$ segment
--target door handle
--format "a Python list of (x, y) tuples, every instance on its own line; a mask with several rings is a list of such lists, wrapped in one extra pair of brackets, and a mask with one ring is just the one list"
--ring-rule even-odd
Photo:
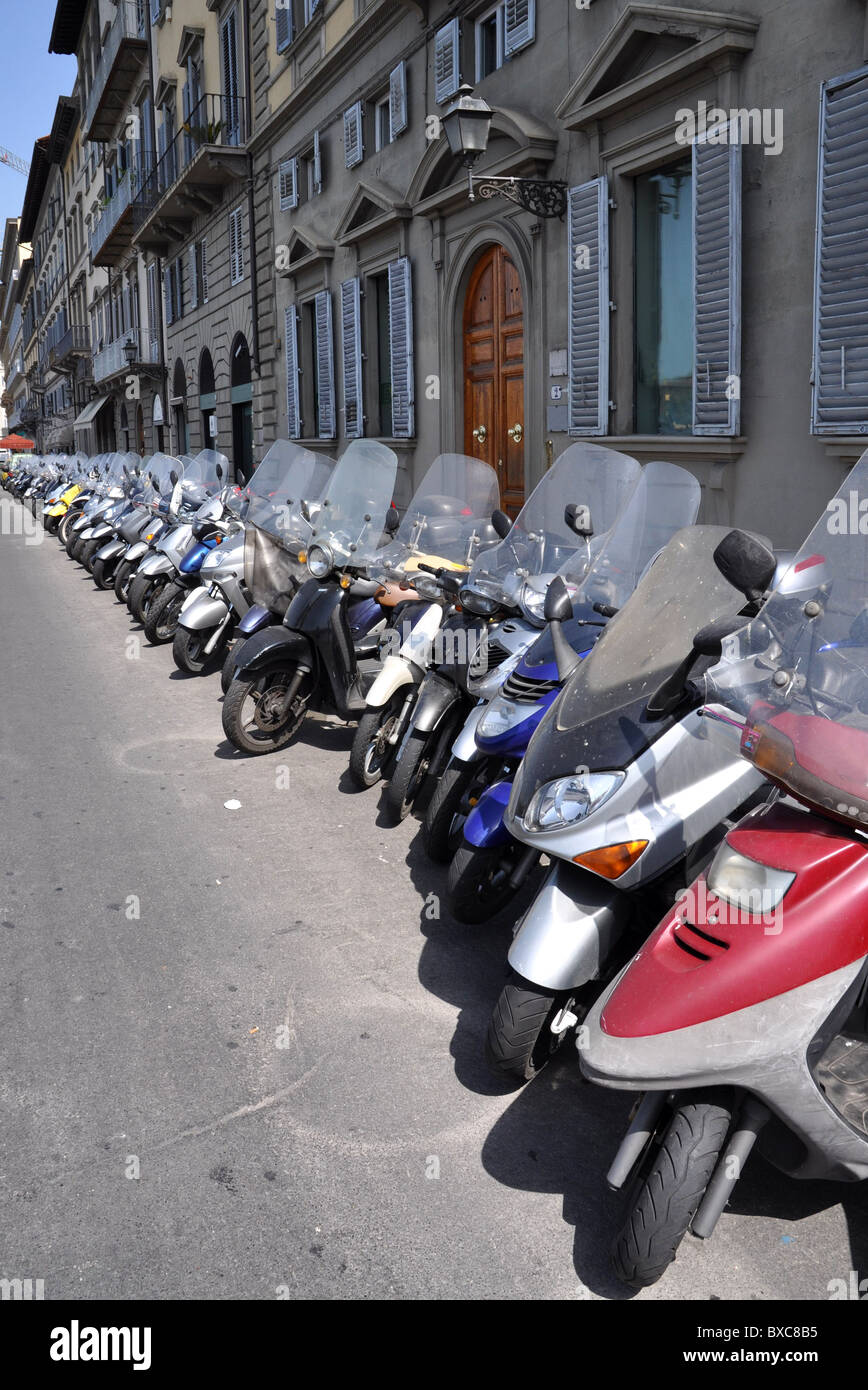
[(474, 438), (476, 438), (480, 444), (484, 444), (487, 437), (487, 428), (485, 424), (483, 424), (473, 429), (472, 433)]
[(518, 421), (515, 425), (507, 430), (507, 434), (516, 444), (520, 443), (523, 436), (523, 425)]

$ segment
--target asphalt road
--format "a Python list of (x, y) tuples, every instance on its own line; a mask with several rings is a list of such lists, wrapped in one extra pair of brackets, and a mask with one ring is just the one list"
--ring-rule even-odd
[[(184, 678), (166, 649), (149, 648), (123, 609), (49, 539), (29, 545), (4, 493), (0, 542), (0, 886), (0, 1276), (44, 1278), (46, 1298), (626, 1298), (608, 1270), (608, 1248), (622, 1205), (602, 1182), (630, 1102), (580, 1082), (572, 1052), (524, 1091), (503, 1094), (481, 1061), (481, 1034), (503, 976), (509, 927), (467, 930), (436, 911), (445, 876), (420, 851), (412, 818), (397, 830), (378, 826), (377, 792), (352, 793), (345, 776), (351, 733), (338, 724), (312, 719), (295, 748), (271, 757), (244, 760), (222, 740), (218, 677)], [(864, 1189), (790, 1182), (755, 1160), (711, 1243), (688, 1239), (667, 1278), (641, 1299), (826, 1299), (828, 1281), (868, 1270), (868, 1198)]]

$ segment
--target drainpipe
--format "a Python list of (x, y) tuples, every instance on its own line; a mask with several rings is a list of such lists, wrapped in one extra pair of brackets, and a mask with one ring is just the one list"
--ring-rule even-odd
[[(164, 270), (161, 257), (157, 256), (155, 260), (156, 268), (156, 310), (158, 321), (158, 336), (160, 359), (158, 365), (160, 369), (159, 383), (162, 395), (167, 396), (166, 384), (167, 380), (166, 359), (167, 355), (166, 328), (164, 320)], [(151, 95), (150, 109), (150, 122), (151, 148), (155, 169), (157, 162), (156, 119), (156, 110), (155, 99), (156, 95), (153, 44), (153, 27), (151, 19), (151, 5), (147, 5), (149, 83)], [(154, 432), (152, 406), (152, 434)], [(149, 319), (149, 335), (152, 329)], [(157, 441), (154, 438), (155, 451)]]
[[(248, 148), (247, 158), (248, 166), (248, 219), (250, 243), (251, 317), (252, 328), (251, 361), (253, 369), (260, 376), (258, 310), (258, 281), (256, 241), (253, 156)], [(248, 144), (252, 136), (254, 118), (251, 74), (252, 68), (250, 0), (243, 0), (245, 35), (245, 101), (249, 126), (245, 133)]]

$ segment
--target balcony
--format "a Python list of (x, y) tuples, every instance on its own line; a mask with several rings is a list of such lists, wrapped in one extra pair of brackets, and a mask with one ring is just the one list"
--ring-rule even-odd
[(115, 266), (129, 249), (132, 238), (132, 207), (139, 194), (143, 181), (141, 165), (134, 163), (123, 175), (119, 186), (101, 213), (90, 234), (89, 243), (94, 266)]
[(160, 252), (187, 238), (193, 220), (202, 213), (211, 211), (221, 201), (225, 187), (247, 175), (247, 163), (243, 147), (246, 137), (244, 104), (241, 99), (212, 94), (202, 97), (151, 173), (142, 183), (139, 195), (133, 206), (133, 239), (140, 247)]
[(87, 100), (82, 127), (83, 138), (94, 141), (107, 141), (112, 137), (118, 122), (129, 106), (133, 91), (148, 52), (146, 0), (119, 0), (116, 15), (106, 40)]
[(50, 366), (55, 369), (70, 366), (75, 359), (81, 357), (90, 357), (90, 338), (88, 326), (75, 324), (70, 326), (56, 344), (50, 349), (49, 358)]
[[(137, 329), (127, 330), (117, 339), (95, 354), (93, 360), (93, 381), (98, 383), (119, 375), (132, 374), (145, 374), (151, 376), (161, 375), (159, 339), (146, 336)], [(136, 350), (133, 360), (129, 362), (125, 349), (131, 340)]]
[(21, 423), (28, 426), (33, 424), (42, 419), (41, 402), (34, 397), (28, 397), (21, 407), (19, 416)]

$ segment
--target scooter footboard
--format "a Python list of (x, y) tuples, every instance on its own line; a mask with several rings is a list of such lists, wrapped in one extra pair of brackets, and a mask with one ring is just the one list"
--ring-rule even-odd
[(630, 921), (631, 907), (628, 897), (586, 871), (561, 860), (553, 865), (537, 895), (521, 922), (510, 949), (508, 959), (513, 969), (535, 985), (558, 991), (576, 988), (597, 977), (603, 970), (613, 948)]

